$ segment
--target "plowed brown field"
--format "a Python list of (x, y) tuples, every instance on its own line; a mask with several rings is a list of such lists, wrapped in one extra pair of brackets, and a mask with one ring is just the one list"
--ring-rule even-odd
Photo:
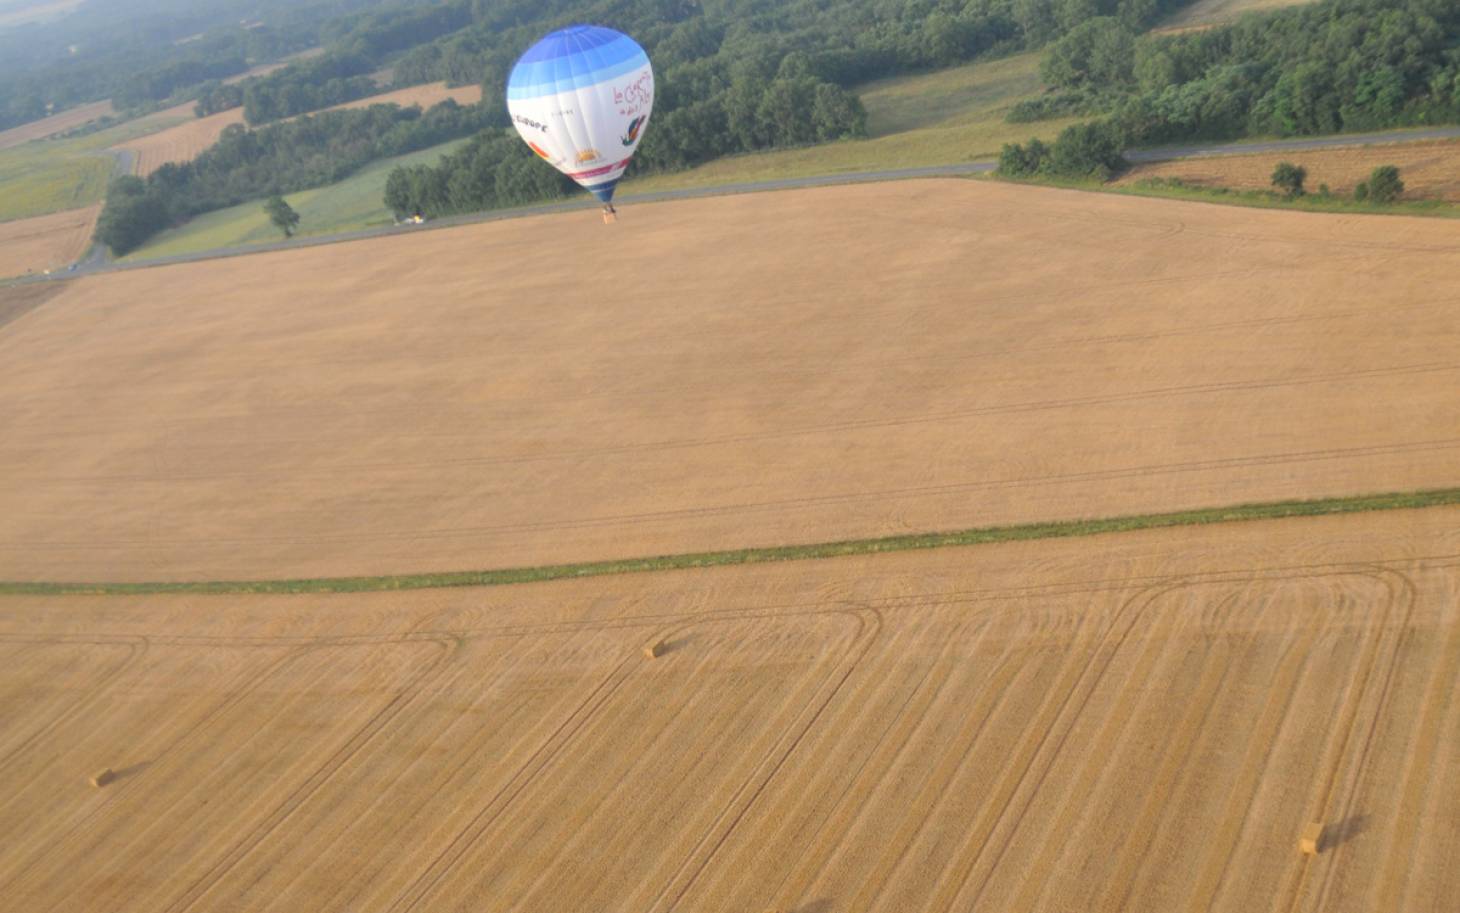
[(458, 570), (634, 556), (1455, 485), (1460, 459), (1460, 252), (1454, 223), (1443, 220), (1335, 217), (945, 179), (629, 207), (613, 227), (589, 211), (86, 278), (1, 335), (0, 579), (237, 579)]
[[(198, 119), (113, 147), (133, 151), (136, 155), (134, 170), (139, 175), (148, 175), (164, 164), (190, 161), (215, 143), (229, 125), (244, 123), (242, 107)], [(388, 92), (340, 105), (326, 110), (357, 108), (377, 104), (419, 105), (428, 108), (450, 98), (461, 104), (475, 104), (481, 97), (481, 86), (469, 86), (448, 89), (444, 82)]]
[(1460, 203), (1460, 141), (1435, 141), (1303, 151), (1190, 158), (1136, 166), (1117, 183), (1128, 184), (1151, 178), (1179, 179), (1193, 185), (1251, 190), (1270, 190), (1272, 171), (1280, 161), (1291, 161), (1307, 169), (1306, 189), (1311, 193), (1317, 192), (1321, 184), (1328, 184), (1332, 192), (1346, 196), (1378, 166), (1397, 165), (1405, 185), (1404, 199), (1435, 199)]
[[(1447, 508), (516, 587), (328, 597), (0, 599), (0, 894), (7, 909), (88, 911), (559, 911), (563, 913), (989, 911), (1312, 913), (1447, 910), (1460, 892), (1460, 698), (1460, 509)], [(1301, 856), (1297, 837), (1310, 821), (1326, 825), (1320, 854)], [(86, 778), (107, 766), (120, 778), (98, 790)], [(669, 650), (651, 661), (640, 648), (663, 638)]]
[(114, 113), (110, 100), (78, 106), (43, 119), (9, 129), (0, 132), (0, 149), (8, 148), (68, 131)]
[(80, 259), (90, 247), (92, 235), (100, 209), (100, 205), (28, 219), (0, 222), (0, 277), (11, 277), (61, 268)]

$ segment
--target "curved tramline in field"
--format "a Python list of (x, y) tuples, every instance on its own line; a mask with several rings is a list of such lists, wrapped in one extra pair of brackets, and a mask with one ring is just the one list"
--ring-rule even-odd
[(1452, 811), (1460, 801), (1460, 703), (1450, 699), (1460, 664), (1460, 507), (1428, 510), (1146, 532), (1114, 536), (474, 590), (275, 597), (4, 598), (0, 603), (0, 694), (18, 694), (0, 731), (0, 887), (16, 909), (342, 911), (470, 910), (511, 898), (523, 910), (1087, 911), (1266, 913), (1441, 909), (1460, 889)]

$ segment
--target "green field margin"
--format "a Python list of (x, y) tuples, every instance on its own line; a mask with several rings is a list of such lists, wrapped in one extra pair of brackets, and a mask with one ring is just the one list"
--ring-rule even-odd
[(1460, 505), (1459, 487), (1412, 492), (1270, 502), (1108, 518), (985, 527), (949, 532), (904, 535), (811, 544), (753, 548), (495, 570), (335, 578), (245, 581), (125, 583), (0, 582), (0, 595), (48, 596), (193, 594), (210, 595), (355, 593), (506, 585), (603, 576), (866, 555), (1009, 542), (1082, 537), (1134, 531), (1215, 524)]
[(1398, 200), (1389, 204), (1355, 200), (1349, 197), (1311, 193), (1293, 199), (1271, 191), (1197, 187), (1172, 182), (1167, 179), (1149, 179), (1133, 184), (1119, 185), (1088, 178), (1066, 178), (1043, 175), (1024, 177), (1005, 176), (995, 172), (969, 178), (1028, 185), (1132, 196), (1265, 209), (1334, 214), (1390, 215), (1436, 218), (1460, 218), (1460, 205), (1441, 200)]

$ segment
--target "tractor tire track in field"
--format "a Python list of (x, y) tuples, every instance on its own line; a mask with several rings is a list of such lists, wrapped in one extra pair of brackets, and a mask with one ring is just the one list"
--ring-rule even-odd
[[(245, 664), (236, 677), (237, 681), (229, 681), (223, 689), (223, 699), (210, 706), (195, 720), (176, 733), (171, 733), (169, 739), (157, 753), (157, 760), (165, 760), (169, 755), (182, 749), (198, 735), (246, 698), (274, 673), (306, 653), (307, 649), (296, 649), (284, 653), (259, 670)], [(87, 835), (93, 826), (109, 811), (108, 806), (125, 797), (128, 790), (137, 788), (136, 778), (117, 783), (105, 803), (101, 803), (73, 822), (52, 840), (46, 849), (52, 852), (74, 840)], [(20, 867), (10, 879), (0, 879), (0, 892), (10, 893), (16, 880), (24, 876), (27, 867)], [(166, 817), (170, 809), (154, 809), (154, 813), (161, 812), (160, 817)], [(56, 643), (72, 643), (76, 641), (58, 639)]]
[[(826, 881), (830, 869), (827, 863), (873, 810), (873, 800), (883, 782), (876, 775), (889, 773), (915, 747), (929, 744), (927, 733), (936, 732), (947, 695), (958, 693), (955, 686), (976, 672), (987, 677), (988, 685), (968, 709), (963, 725), (955, 727), (953, 749), (940, 753), (940, 766), (914, 795), (901, 819), (901, 828), (886, 842), (886, 852), (880, 854), (872, 871), (861, 873), (863, 893), (852, 898), (850, 910), (866, 909), (868, 888), (880, 891), (908, 857), (908, 853), (931, 816), (926, 813), (941, 799), (940, 790), (956, 773), (990, 720), (997, 714), (1009, 692), (1005, 687), (1023, 672), (1018, 662), (1018, 651), (1007, 648), (997, 654), (987, 669), (953, 663), (939, 678), (934, 689), (919, 701), (918, 710), (899, 726), (899, 733), (907, 734), (901, 744), (890, 742), (880, 753), (891, 753), (860, 785), (866, 793), (855, 797), (862, 802), (856, 809), (843, 813), (851, 819), (842, 828), (839, 819), (831, 819), (818, 830), (813, 854), (808, 854), (779, 889), (783, 897), (814, 896), (830, 888)], [(883, 797), (881, 804), (895, 802), (897, 797)], [(898, 796), (906, 789), (899, 783)]]
[(238, 842), (199, 879), (195, 881), (165, 909), (169, 913), (179, 913), (192, 907), (235, 866), (282, 824), (338, 771), (384, 730), (419, 697), (421, 687), (443, 669), (460, 647), (459, 642), (452, 640), (437, 641), (440, 650), (432, 660), (417, 669), (414, 675), (400, 687), (387, 703), (373, 714), (322, 764), (302, 783), (289, 793), (281, 804)]
[(801, 712), (806, 721), (794, 724), (790, 733), (779, 741), (770, 754), (737, 789), (709, 829), (698, 840), (665, 886), (645, 909), (667, 912), (676, 908), (685, 895), (702, 875), (712, 859), (743, 820), (779, 770), (783, 767), (847, 682), (882, 633), (883, 619), (877, 610), (857, 605), (852, 611), (841, 610), (856, 621), (857, 629), (847, 650), (845, 666), (835, 667)]
[[(7, 895), (50, 908), (87, 908), (99, 882), (85, 864), (63, 883), (60, 860), (93, 858), (106, 830), (135, 817), (147, 795), (219, 753), (213, 743), (302, 722), (303, 699), (358, 662), (351, 651), (406, 645), (435, 659), (391, 675), (387, 694), (345, 718), (337, 733), (294, 752), (276, 798), (220, 769), (180, 792), (163, 788), (147, 819), (181, 822), (200, 788), (242, 813), (192, 848), (148, 823), (106, 840), (108, 859), (144, 859), (152, 842), (187, 853), (176, 887), (148, 908), (181, 910), (216, 904), (330, 910), (432, 909), (450, 897), (500, 897), (514, 909), (600, 907), (687, 911), (713, 907), (798, 909), (819, 899), (840, 911), (1043, 908), (1089, 899), (1090, 908), (1144, 908), (1152, 886), (1188, 892), (1191, 909), (1233, 909), (1270, 885), (1275, 910), (1350, 906), (1357, 896), (1406, 898), (1416, 863), (1388, 853), (1425, 845), (1425, 832), (1389, 837), (1368, 880), (1342, 877), (1358, 842), (1303, 862), (1285, 835), (1279, 859), (1256, 832), (1295, 828), (1319, 800), (1326, 821), (1400, 798), (1400, 809), (1445, 801), (1450, 792), (1408, 748), (1444, 751), (1454, 707), (1420, 705), (1418, 697), (1444, 696), (1460, 650), (1442, 579), (1457, 561), (1452, 549), (1421, 547), (1370, 562), (1283, 560), (1290, 552), (1216, 561), (1190, 542), (1147, 557), (1157, 543), (1100, 542), (1120, 553), (1107, 575), (1074, 571), (1046, 584), (1002, 573), (974, 552), (948, 552), (972, 563), (953, 580), (925, 574), (961, 563), (906, 565), (907, 580), (886, 594), (856, 583), (874, 567), (901, 568), (908, 555), (849, 565), (791, 599), (763, 586), (690, 599), (685, 577), (654, 576), (670, 590), (631, 603), (635, 615), (539, 621), (513, 607), (539, 589), (453, 594), (402, 631), (373, 633), (355, 621), (336, 634), (314, 599), (299, 604), (323, 635), (288, 627), (189, 637), (143, 621), (151, 655), (232, 651), (243, 665), (226, 664), (229, 698), (262, 686), (271, 696), (251, 713), (188, 714), (195, 734), (163, 751), (155, 767), (101, 794), (74, 838), (26, 843), (52, 861), (8, 884)], [(558, 692), (501, 723), (515, 734), (494, 736), (469, 714), (496, 685), (543, 663)], [(1297, 555), (1329, 554), (1327, 528), (1352, 551), (1405, 524), (1377, 515), (1314, 520), (1292, 536)], [(623, 895), (570, 874), (619, 835), (629, 871)], [(1117, 826), (1127, 839), (1095, 881), (1071, 882), (1093, 833)], [(1172, 803), (1194, 790), (1205, 804), (1199, 849), (1180, 854), (1190, 881), (1159, 862), (1195, 833)], [(1398, 675), (1414, 638), (1437, 612), (1447, 626), (1412, 682)], [(291, 859), (314, 840), (322, 866), (353, 859), (361, 878), (321, 881)], [(718, 747), (674, 764), (674, 777), (656, 778), (654, 761), (699, 729)], [(386, 795), (397, 790), (425, 817), (391, 844)], [(1237, 720), (1250, 721), (1210, 775), (1194, 761)], [(799, 619), (846, 617), (833, 649), (818, 650)], [(407, 780), (399, 767), (342, 775), (389, 755), (439, 770)], [(714, 681), (642, 715), (629, 698)], [(76, 606), (133, 606), (98, 616), (120, 626), (151, 603), (83, 599)], [(591, 600), (596, 616), (614, 594), (566, 586), (549, 603)], [(646, 637), (675, 645), (663, 665), (638, 658)], [(35, 635), (9, 630), (26, 616), (8, 611), (0, 644), (35, 644)], [(139, 632), (55, 636), (52, 645), (102, 643)], [(1418, 708), (1398, 735), (1377, 726), (1400, 706)], [(765, 652), (721, 649), (766, 627)], [(485, 756), (512, 758), (499, 772), (461, 775)], [(146, 676), (196, 671), (195, 662), (150, 663)], [(1144, 788), (1130, 795), (1116, 768), (1135, 765)], [(791, 581), (842, 564), (828, 561), (777, 574)], [(1259, 878), (1236, 876), (1259, 850), (1268, 852)], [(596, 667), (567, 688), (581, 651)], [(161, 617), (178, 624), (177, 600), (159, 598)], [(519, 852), (527, 840), (547, 849), (529, 866)], [(426, 836), (425, 821), (445, 811), (451, 823)], [(1292, 798), (1273, 806), (1275, 770)], [(1230, 535), (1229, 528), (1192, 531), (1196, 542)], [(1341, 532), (1353, 523), (1376, 525), (1368, 537)], [(613, 774), (580, 795), (599, 765)], [(328, 663), (303, 659), (330, 649), (346, 651)], [(364, 797), (357, 822), (337, 810)], [(726, 581), (768, 569), (720, 571)], [(398, 618), (382, 604), (363, 617)], [(632, 811), (658, 794), (665, 807)], [(259, 601), (285, 613), (291, 599)], [(744, 691), (721, 692), (728, 674)], [(1148, 753), (1137, 736), (1162, 738)]]
[[(49, 717), (45, 723), (15, 745), (8, 747), (0, 756), (0, 771), (3, 771), (17, 760), (19, 756), (33, 745), (107, 697), (106, 689), (148, 651), (149, 640), (143, 636), (122, 638), (107, 644), (125, 646), (126, 653), (114, 667), (104, 672), (79, 700), (74, 702), (62, 711)], [(54, 641), (36, 641), (37, 645), (43, 647), (54, 645)]]
[[(1179, 650), (1173, 658), (1170, 650), (1182, 621), (1175, 610), (1166, 610), (1153, 619), (1150, 630), (1142, 635), (1147, 641), (1118, 686), (1114, 701), (1118, 711), (1104, 715), (1090, 743), (1082, 752), (1073, 784), (1064, 789), (1068, 797), (1091, 796), (1108, 791), (1109, 781), (1122, 773), (1112, 760), (1131, 737), (1132, 728), (1153, 705), (1170, 702), (1170, 692), (1156, 692), (1143, 686), (1159, 668), (1184, 660)], [(1041, 826), (1042, 834), (1028, 836), (1037, 842), (1033, 863), (1024, 872), (1013, 901), (1013, 909), (1043, 909), (1043, 899), (1051, 886), (1053, 873), (1063, 864), (1062, 850), (1074, 848), (1078, 841), (1071, 836), (1095, 809), (1077, 801), (1064, 801), (1057, 813)], [(1018, 835), (1023, 836), (1029, 829), (1022, 813), (1009, 831), (1002, 852), (1007, 852)], [(1130, 859), (1136, 832), (1126, 832), (1122, 849), (1110, 860), (1116, 865)], [(1167, 760), (1178, 766), (1184, 757), (1174, 757), (1177, 738), (1167, 745)], [(1219, 674), (1224, 667), (1203, 656), (1202, 670), (1217, 669)], [(1160, 773), (1152, 779), (1148, 797), (1166, 796), (1154, 788), (1161, 778)], [(1159, 769), (1168, 776), (1174, 776), (1175, 769), (1169, 765)], [(1031, 796), (1031, 802), (1039, 799), (1037, 788)], [(1194, 702), (1189, 713), (1203, 706)], [(1185, 729), (1172, 730), (1179, 736)], [(1123, 909), (1117, 906), (1096, 909)], [(1204, 716), (1204, 707), (1197, 717)]]
[[(915, 742), (915, 735), (927, 723), (929, 711), (946, 692), (959, 658), (958, 649), (964, 646), (956, 637), (963, 629), (962, 625), (951, 631), (939, 653), (927, 663), (911, 689), (853, 771), (843, 777), (840, 790), (835, 792), (821, 820), (812, 826), (812, 832), (793, 842), (804, 848), (771, 893), (772, 905), (792, 906), (799, 897), (812, 896), (813, 882), (853, 831), (869, 807), (868, 798)], [(875, 712), (878, 686), (882, 680), (869, 668), (862, 676), (856, 693), (841, 703), (865, 716)], [(803, 805), (834, 792), (837, 783), (826, 783), (826, 791), (810, 788), (802, 791)], [(890, 654), (901, 645), (896, 633), (887, 640), (883, 653)], [(781, 812), (784, 819), (795, 820), (803, 815)], [(829, 771), (822, 774), (821, 780), (836, 780)], [(981, 635), (976, 635), (970, 651), (981, 642)]]
[[(949, 867), (941, 876), (929, 908), (939, 911), (953, 911), (971, 883), (974, 894), (966, 903), (976, 905), (989, 878), (1009, 846), (1027, 808), (1053, 766), (1078, 719), (1113, 662), (1150, 607), (1166, 593), (1188, 585), (1179, 580), (1164, 588), (1142, 591), (1125, 601), (1097, 640), (1102, 649), (1092, 649), (1067, 686), (1054, 688), (1044, 706), (1049, 715), (1030, 727), (1009, 772), (1000, 780), (994, 791), (996, 798), (965, 836)], [(1141, 655), (1138, 665), (1148, 669), (1157, 654), (1157, 640), (1153, 638)], [(985, 866), (980, 865), (1002, 826), (1005, 836)]]
[[(1396, 302), (1332, 312), (1262, 317), (1204, 323), (1185, 322), (1180, 327), (1134, 332), (1064, 337), (1037, 343), (991, 347), (956, 355), (932, 355), (911, 359), (879, 357), (864, 359), (844, 358), (831, 367), (804, 372), (807, 377), (830, 377), (903, 367), (949, 366), (998, 357), (1090, 347), (1158, 341), (1236, 330), (1259, 330), (1274, 327), (1338, 321), (1380, 314), (1390, 317), (1452, 306), (1460, 299), (1449, 297), (1416, 302)], [(215, 427), (219, 422), (326, 419), (338, 419), (341, 410), (318, 411), (305, 408), (274, 409), (260, 408), (238, 413), (220, 409), (193, 421)], [(602, 447), (521, 458), (471, 458), (425, 462), (341, 464), (342, 469), (356, 470), (396, 466), (493, 465), (598, 455), (611, 452)], [(432, 404), (396, 408), (352, 408), (349, 415), (372, 424), (393, 424), (432, 415)], [(109, 423), (104, 416), (91, 416), (76, 429), (44, 424), (44, 432), (51, 437), (86, 438), (135, 427), (132, 423)], [(693, 365), (694, 370), (740, 372), (765, 368), (786, 368), (783, 358), (757, 360), (753, 357), (730, 366), (708, 363)], [(207, 473), (184, 473), (169, 470), (169, 479), (244, 478), (267, 474), (250, 471)], [(622, 396), (612, 392), (559, 397), (558, 403), (612, 402)], [(278, 437), (265, 428), (249, 434), (249, 441), (288, 444), (302, 439), (298, 436)], [(119, 475), (66, 477), (66, 481), (147, 481), (147, 476)], [(413, 437), (456, 438), (468, 433), (455, 428), (440, 432), (412, 431)], [(171, 419), (168, 426), (174, 435), (183, 435), (188, 417)], [(291, 362), (261, 361), (260, 370), (287, 367)], [(34, 423), (14, 422), (7, 426), (15, 432), (35, 428)], [(664, 336), (658, 342), (683, 342), (683, 336)], [(48, 395), (67, 392), (66, 387), (51, 387)], [(1107, 287), (1099, 285), (1090, 291), (1103, 291)], [(655, 446), (652, 441), (639, 446)]]
[(1377, 897), (1370, 897), (1369, 909), (1396, 910), (1409, 909), (1409, 896), (1412, 890), (1407, 870), (1418, 846), (1422, 845), (1420, 823), (1427, 807), (1433, 807), (1434, 776), (1443, 756), (1437, 749), (1445, 717), (1458, 706), (1454, 693), (1454, 683), (1460, 680), (1460, 625), (1455, 625), (1442, 642), (1441, 655), (1430, 678), (1413, 731), (1413, 743), (1405, 769), (1399, 801), (1395, 806), (1393, 835), (1386, 859), (1375, 885)]
[(392, 913), (406, 913), (417, 908), (424, 899), (451, 870), (474, 842), (486, 831), (550, 760), (602, 706), (626, 680), (632, 657), (625, 657), (611, 670), (558, 725), (519, 768), (500, 786), (470, 821), (422, 871), (387, 909)]
[[(642, 662), (634, 681), (635, 690), (618, 699), (576, 741), (570, 757), (563, 760), (543, 788), (560, 797), (586, 758), (615, 756), (614, 745), (632, 739), (632, 763), (614, 768), (612, 789), (590, 798), (562, 797), (567, 812), (547, 833), (534, 833), (534, 846), (551, 846), (554, 853), (590, 854), (605, 841), (620, 845), (623, 853), (652, 852), (648, 847), (660, 847), (655, 872), (613, 899), (629, 909), (646, 909), (650, 887), (669, 880), (681, 847), (709, 827), (722, 814), (717, 803), (703, 800), (721, 784), (733, 784), (754, 775), (764, 754), (780, 739), (783, 731), (806, 711), (808, 682), (819, 688), (836, 675), (846, 648), (862, 627), (860, 620), (843, 609), (832, 607), (799, 619), (853, 623), (830, 643), (789, 617), (754, 617), (739, 613), (658, 629), (650, 636), (667, 644), (668, 654)], [(733, 711), (726, 713), (718, 688), (685, 695), (682, 683), (712, 678), (715, 663), (788, 638), (799, 643), (804, 636), (813, 651), (801, 671), (766, 677), (738, 692)], [(655, 746), (663, 746), (672, 758), (677, 741), (695, 720), (714, 718), (709, 737), (717, 744), (738, 746), (732, 753), (706, 752), (691, 761), (654, 764)], [(546, 873), (525, 884), (484, 883), (479, 890), (514, 896), (513, 909), (530, 911), (551, 905), (551, 879)], [(637, 804), (629, 799), (631, 789), (646, 786), (663, 798), (650, 809), (642, 809), (634, 826), (625, 827), (625, 814), (634, 815)], [(598, 886), (558, 903), (586, 909), (601, 908), (608, 898)], [(498, 848), (491, 856), (492, 868), (510, 865), (514, 831), (497, 833)], [(674, 684), (661, 691), (655, 684), (663, 674)]]
[[(1308, 821), (1331, 822), (1349, 822), (1361, 795), (1363, 783), (1369, 772), (1368, 760), (1378, 726), (1390, 699), (1402, 649), (1416, 601), (1416, 588), (1411, 578), (1393, 571), (1373, 573), (1389, 592), (1383, 616), (1376, 624), (1377, 633), (1371, 638), (1368, 653), (1351, 688), (1353, 698), (1337, 727), (1339, 737), (1332, 761)], [(1336, 866), (1331, 853), (1325, 860), (1305, 855), (1292, 883), (1289, 910), (1298, 910), (1305, 900), (1304, 886), (1313, 870), (1318, 868), (1320, 881), (1312, 902), (1312, 909), (1324, 910), (1330, 881)], [(1391, 630), (1394, 643), (1387, 661), (1381, 661), (1385, 637)], [(1381, 668), (1374, 697), (1370, 698), (1371, 680)], [(1373, 705), (1366, 717), (1361, 711), (1367, 702)], [(1400, 615), (1397, 624), (1391, 624), (1390, 615)], [(1342, 782), (1345, 771), (1352, 782)]]
[[(1290, 725), (1292, 708), (1297, 703), (1298, 683), (1314, 656), (1313, 648), (1321, 632), (1320, 627), (1309, 625), (1299, 629), (1298, 639), (1287, 646), (1267, 691), (1267, 699), (1246, 741), (1247, 750), (1237, 769), (1237, 777), (1228, 793), (1228, 801), (1209, 835), (1204, 854), (1205, 861), (1187, 896), (1186, 909), (1212, 909), (1229, 881), (1237, 847), (1253, 821), (1252, 809), (1259, 797), (1259, 784), (1264, 780), (1275, 746), (1281, 743), (1281, 733)], [(1279, 577), (1263, 575), (1263, 579), (1286, 581), (1314, 578), (1290, 573)], [(1354, 569), (1333, 571), (1323, 576), (1338, 578), (1355, 575)]]
[[(1197, 472), (1234, 470), (1259, 466), (1285, 465), (1402, 454), (1412, 454), (1460, 448), (1460, 438), (1398, 444), (1277, 453), (1080, 472), (794, 498), (568, 520), (423, 530), (408, 533), (352, 534), (309, 536), (214, 537), (214, 543), (223, 545), (284, 544), (387, 542), (408, 538), (436, 540), (527, 532), (548, 532), (671, 521), (686, 518), (750, 514), (918, 497), (934, 497), (978, 491), (1115, 480)], [(87, 542), (0, 543), (0, 551), (28, 551), (45, 550), (92, 551), (154, 544), (128, 539)], [(170, 545), (184, 545), (183, 540), (175, 540)]]
[[(302, 478), (343, 472), (396, 471), (454, 466), (496, 466), (608, 457), (618, 455), (761, 443), (803, 437), (957, 422), (981, 417), (1117, 405), (1181, 397), (1283, 389), (1385, 378), (1460, 372), (1460, 363), (1430, 363), (1424, 364), (1365, 369), (1259, 381), (1232, 381), (1165, 387), (1089, 396), (998, 404), (895, 418), (853, 420), (734, 435), (686, 438), (509, 457), (460, 457), (440, 460), (346, 463), (323, 470), (288, 470), (291, 477)], [(199, 473), (167, 472), (164, 479), (156, 474), (141, 476), (119, 475), (74, 477), (34, 477), (24, 480), (34, 484), (118, 482), (156, 483), (270, 476), (277, 473), (261, 472), (239, 473)]]

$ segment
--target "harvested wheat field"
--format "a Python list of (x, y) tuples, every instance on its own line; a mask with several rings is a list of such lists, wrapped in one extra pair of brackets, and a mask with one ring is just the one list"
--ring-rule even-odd
[(43, 119), (8, 129), (0, 132), (0, 149), (6, 149), (66, 132), (115, 113), (111, 102), (107, 100), (74, 107)]
[(226, 128), (235, 124), (244, 124), (243, 109), (239, 107), (201, 118), (194, 118), (176, 126), (117, 145), (114, 149), (134, 152), (133, 172), (141, 176), (149, 175), (164, 164), (189, 162), (203, 151), (215, 144)]
[(48, 21), (65, 16), (81, 4), (84, 0), (27, 0), (4, 4), (4, 9), (0, 11), (0, 29), (4, 29)]
[(0, 580), (243, 579), (464, 570), (647, 555), (1456, 485), (1460, 456), (1460, 244), (1448, 220), (1334, 217), (967, 181), (914, 181), (626, 207), (614, 227), (587, 211), (83, 278), (0, 336), (0, 476)]
[(1279, 9), (1310, 3), (1315, 0), (1198, 0), (1185, 5), (1165, 20), (1156, 31), (1161, 32), (1180, 32), (1200, 30), (1228, 24), (1249, 13), (1264, 13)]
[(482, 95), (481, 85), (476, 84), (450, 88), (443, 81), (399, 89), (341, 104), (325, 110), (353, 109), (378, 104), (395, 104), (405, 107), (416, 105), (426, 109), (449, 99), (461, 105), (470, 105), (480, 102)]
[[(145, 176), (152, 173), (163, 164), (188, 162), (216, 143), (228, 126), (244, 123), (243, 108), (235, 108), (202, 118), (197, 118), (169, 129), (120, 144), (114, 149), (129, 150), (135, 153), (134, 173)], [(481, 86), (469, 86), (449, 89), (443, 82), (388, 92), (343, 104), (326, 110), (334, 110), (365, 107), (374, 104), (397, 104), (405, 107), (416, 105), (428, 108), (449, 98), (461, 104), (476, 104), (481, 98)]]
[[(766, 911), (1321, 911), (1442, 911), (1460, 892), (1460, 698), (1460, 508), (1370, 514), (499, 588), (297, 597), (13, 597), (0, 600), (0, 829), (0, 889), (9, 909), (88, 911)], [(1316, 856), (1298, 850), (1311, 823), (1322, 825)], [(110, 768), (116, 779), (97, 789), (88, 780)]]
[(65, 286), (59, 282), (34, 282), (12, 286), (0, 286), (0, 331), (6, 325), (23, 317), (41, 306), (63, 290)]
[(96, 206), (25, 219), (0, 222), (0, 277), (12, 277), (58, 269), (75, 262), (85, 255), (92, 243), (92, 236), (101, 207)]
[(267, 76), (294, 63), (320, 56), (326, 50), (322, 47), (316, 47), (294, 53), (271, 63), (260, 64), (252, 67), (245, 72), (225, 78), (222, 82), (227, 85), (237, 84), (249, 79)]
[(1347, 147), (1320, 150), (1219, 156), (1205, 156), (1138, 165), (1116, 183), (1127, 185), (1154, 178), (1177, 179), (1192, 185), (1250, 190), (1272, 190), (1271, 175), (1278, 162), (1289, 161), (1307, 168), (1306, 189), (1316, 194), (1321, 184), (1328, 184), (1332, 193), (1351, 196), (1357, 183), (1367, 180), (1374, 168), (1385, 165), (1397, 165), (1405, 185), (1404, 199), (1430, 199), (1460, 203), (1460, 141), (1448, 140)]

